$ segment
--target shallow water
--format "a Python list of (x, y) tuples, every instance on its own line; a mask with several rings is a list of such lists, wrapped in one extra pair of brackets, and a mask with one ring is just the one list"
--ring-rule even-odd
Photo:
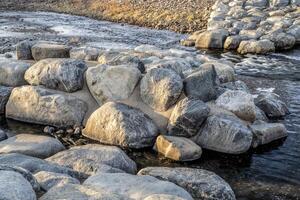
[[(286, 140), (278, 141), (266, 146), (250, 151), (246, 154), (237, 156), (226, 155), (208, 151), (204, 151), (202, 158), (196, 162), (188, 163), (180, 163), (172, 162), (157, 155), (152, 150), (146, 150), (142, 152), (129, 152), (130, 156), (137, 162), (139, 167), (152, 166), (184, 166), (208, 169), (214, 171), (228, 181), (234, 190), (238, 199), (300, 199), (300, 100), (300, 48), (284, 53), (278, 53), (267, 56), (253, 56), (241, 57), (232, 53), (206, 53), (210, 55), (230, 60), (236, 63), (235, 67), (240, 79), (246, 82), (254, 94), (260, 91), (273, 91), (281, 95), (286, 102), (288, 102), (291, 114), (281, 121), (287, 126), (289, 135)], [(67, 41), (78, 36), (83, 43), (100, 47), (123, 48), (132, 48), (141, 44), (152, 44), (164, 48), (174, 47), (179, 48), (178, 41), (186, 36), (167, 31), (160, 31), (94, 20), (82, 17), (49, 13), (8, 12), (0, 14), (0, 47), (4, 53), (9, 51), (17, 42), (26, 38), (51, 40), (56, 41)], [(2, 120), (0, 128), (9, 130), (13, 133), (42, 133), (43, 127), (15, 122), (10, 120)]]

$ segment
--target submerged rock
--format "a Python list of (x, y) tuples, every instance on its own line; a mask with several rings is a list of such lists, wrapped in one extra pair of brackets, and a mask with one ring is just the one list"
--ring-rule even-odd
[(68, 92), (74, 92), (78, 90), (82, 89), (84, 82), (84, 73), (87, 68), (85, 62), (79, 60), (69, 59), (45, 59), (38, 62), (29, 68), (26, 72), (24, 77), (27, 82), (32, 85), (42, 85), (50, 89), (54, 89), (63, 91)]
[(0, 86), (0, 115), (5, 114), (5, 108), (10, 95), (13, 88), (11, 87)]
[(33, 58), (37, 61), (48, 58), (68, 58), (70, 57), (69, 53), (70, 49), (68, 46), (64, 45), (57, 44), (53, 43), (40, 42), (34, 45), (33, 45), (31, 49)]
[(11, 137), (4, 141), (0, 142), (0, 153), (19, 153), (30, 156), (42, 158), (46, 158), (56, 153), (65, 149), (65, 148), (62, 143), (58, 140), (54, 138), (49, 137), (40, 135), (24, 134), (18, 134), (17, 136)]
[(108, 172), (106, 173), (115, 172), (119, 172), (123, 171), (129, 173), (136, 173), (136, 166), (135, 162), (130, 159), (120, 148), (112, 146), (107, 146), (96, 144), (90, 144), (86, 145), (73, 147), (68, 150), (60, 152), (45, 160), (67, 167), (68, 167), (80, 172), (90, 175), (101, 172)]
[(137, 148), (142, 148), (146, 147), (153, 146), (156, 137), (158, 133), (157, 127), (151, 119), (145, 114), (140, 110), (121, 103), (108, 102), (102, 106), (91, 115), (87, 122), (86, 127), (83, 131), (83, 134), (87, 137), (101, 142), (102, 143), (121, 146), (122, 147)]
[(160, 135), (157, 139), (154, 148), (156, 151), (162, 154), (167, 158), (177, 161), (189, 161), (196, 160), (200, 158), (202, 154), (202, 150), (199, 146), (189, 139), (188, 138), (171, 136), (166, 136)]
[(13, 119), (30, 123), (42, 124), (55, 126), (59, 127), (64, 126), (71, 126), (77, 124), (81, 124), (87, 110), (87, 104), (83, 101), (74, 97), (52, 90), (48, 89), (38, 86), (22, 86), (24, 87), (15, 88), (12, 92), (6, 107), (6, 117)]
[(13, 87), (25, 85), (27, 84), (24, 78), (24, 75), (26, 71), (30, 66), (30, 64), (23, 61), (5, 60), (1, 61), (0, 62), (0, 85)]
[(235, 195), (229, 184), (227, 183), (220, 177), (214, 173), (206, 170), (201, 169), (185, 168), (179, 168), (157, 167), (148, 167), (139, 171), (138, 175), (149, 175), (165, 181), (169, 181), (187, 190), (195, 199), (208, 200), (235, 200)]
[(274, 43), (269, 40), (263, 39), (265, 40), (254, 41), (256, 40), (243, 41), (241, 42), (237, 51), (241, 54), (246, 54), (250, 53), (255, 54), (265, 54), (270, 52), (274, 52), (275, 51), (275, 47)]

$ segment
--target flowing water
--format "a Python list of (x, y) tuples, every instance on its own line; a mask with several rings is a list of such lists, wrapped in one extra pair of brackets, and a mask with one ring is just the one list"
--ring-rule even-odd
[[(250, 56), (242, 57), (231, 52), (206, 53), (210, 55), (229, 60), (236, 63), (235, 67), (240, 79), (246, 82), (254, 94), (260, 91), (273, 91), (281, 95), (284, 101), (288, 103), (291, 114), (281, 121), (287, 127), (289, 136), (285, 140), (277, 141), (265, 146), (252, 150), (245, 154), (236, 156), (221, 154), (214, 152), (204, 151), (202, 158), (198, 161), (187, 163), (180, 163), (172, 162), (157, 155), (151, 149), (140, 152), (129, 152), (130, 156), (137, 162), (139, 167), (152, 166), (185, 166), (212, 170), (229, 182), (235, 192), (238, 199), (270, 199), (274, 200), (293, 199), (300, 199), (300, 48), (284, 53), (276, 53), (266, 56)], [(121, 48), (132, 48), (141, 44), (152, 44), (162, 48), (179, 48), (178, 41), (186, 36), (167, 31), (161, 31), (94, 20), (82, 17), (50, 13), (10, 12), (0, 13), (0, 54), (0, 59), (5, 59), (3, 53), (12, 51), (16, 42), (25, 38), (50, 40), (63, 42), (77, 40), (81, 43), (100, 47)], [(0, 124), (0, 128), (6, 129), (13, 133), (41, 133), (43, 127), (2, 119)]]

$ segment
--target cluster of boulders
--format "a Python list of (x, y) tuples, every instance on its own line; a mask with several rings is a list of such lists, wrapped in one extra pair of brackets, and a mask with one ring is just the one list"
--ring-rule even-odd
[(241, 54), (263, 54), (276, 51), (280, 51), (290, 49), (300, 43), (300, 0), (235, 0), (231, 1), (227, 0), (217, 0), (214, 5), (208, 21), (207, 30), (197, 31), (186, 40), (182, 42), (183, 45), (190, 46), (194, 46), (198, 48), (217, 49), (236, 50)]
[(102, 144), (77, 145), (76, 141), (68, 151), (59, 139), (47, 136), (23, 134), (8, 138), (4, 131), (0, 131), (0, 182), (6, 182), (0, 186), (0, 195), (8, 199), (23, 199), (24, 193), (27, 199), (36, 199), (35, 192), (46, 191), (41, 199), (169, 199), (235, 199), (235, 195), (229, 185), (221, 178), (212, 172), (200, 169), (182, 168), (166, 168), (156, 167), (143, 169), (136, 175), (137, 169), (136, 164), (119, 147), (126, 149), (140, 149), (150, 147), (166, 157), (176, 161), (191, 161), (201, 158), (202, 148), (229, 154), (240, 154), (259, 146), (287, 136), (286, 127), (279, 123), (269, 123), (269, 119), (281, 118), (288, 114), (288, 108), (278, 95), (271, 93), (263, 93), (254, 98), (244, 82), (236, 80), (233, 64), (223, 59), (217, 60), (208, 56), (198, 55), (192, 52), (176, 49), (163, 50), (153, 46), (143, 45), (131, 50), (111, 50), (88, 47), (70, 48), (64, 45), (44, 41), (40, 42), (24, 41), (17, 45), (17, 60), (7, 59), (0, 62), (0, 112), (8, 118), (31, 123), (46, 125), (44, 132), (54, 136), (58, 134), (65, 135), (83, 135)]

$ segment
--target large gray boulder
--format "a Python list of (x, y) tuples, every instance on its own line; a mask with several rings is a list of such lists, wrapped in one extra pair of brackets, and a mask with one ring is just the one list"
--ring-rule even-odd
[(194, 141), (203, 148), (224, 153), (235, 154), (245, 153), (251, 146), (253, 136), (251, 131), (249, 130), (247, 126), (243, 124), (243, 122), (236, 117), (230, 115), (220, 114), (216, 114), (218, 115), (213, 115), (208, 118), (196, 136), (192, 137)]
[(24, 134), (18, 134), (17, 136), (11, 137), (4, 141), (0, 142), (0, 153), (20, 153), (22, 154), (40, 158), (46, 158), (56, 153), (65, 149), (65, 148), (62, 143), (58, 140), (54, 138), (49, 137), (40, 135)]
[(73, 48), (70, 50), (70, 58), (75, 59), (79, 59), (89, 61), (95, 61), (97, 60), (100, 53), (101, 52), (105, 50), (98, 49), (100, 48), (85, 46), (87, 47), (83, 47)]
[(201, 169), (185, 168), (179, 168), (157, 167), (148, 167), (139, 171), (138, 175), (149, 175), (158, 178), (158, 179), (171, 182), (187, 190), (195, 199), (208, 200), (235, 200), (235, 195), (229, 184), (220, 177), (214, 173), (206, 170)]
[(136, 173), (136, 166), (135, 162), (130, 159), (120, 148), (112, 146), (107, 146), (96, 144), (90, 144), (86, 145), (73, 147), (68, 150), (60, 152), (50, 157), (46, 160), (63, 166), (68, 167), (80, 172), (91, 175), (96, 173), (103, 172), (119, 172), (123, 171), (129, 173)]
[(169, 109), (173, 105), (176, 103), (182, 92), (183, 84), (181, 77), (177, 73), (172, 70), (163, 68), (157, 68), (151, 70), (145, 75), (141, 81), (140, 88), (140, 94), (143, 101), (144, 102), (155, 110), (160, 111), (165, 111)]
[(168, 128), (168, 135), (177, 136), (189, 137), (193, 136), (197, 133), (200, 128), (200, 127), (206, 119), (207, 118), (210, 111), (209, 107), (202, 101), (197, 99), (193, 99), (185, 98), (177, 103), (169, 119)]
[(275, 33), (268, 35), (267, 35), (261, 38), (266, 38), (273, 42), (275, 46), (275, 49), (280, 51), (281, 50), (285, 50), (293, 48), (296, 43), (296, 40), (294, 36), (290, 34), (282, 33), (284, 32), (278, 33), (275, 32)]
[(140, 176), (132, 175), (124, 173), (120, 174), (116, 173), (114, 174), (104, 173), (100, 173), (90, 177), (82, 184), (85, 186), (90, 186), (95, 187), (98, 189), (104, 190), (110, 193), (117, 193), (125, 199), (139, 200), (155, 194), (158, 195), (162, 194), (166, 194), (176, 196), (183, 198), (187, 200), (193, 200), (189, 193), (182, 188), (170, 182), (162, 181), (151, 176)]
[(87, 122), (83, 134), (87, 137), (101, 142), (102, 143), (121, 146), (123, 147), (138, 148), (153, 146), (156, 137), (158, 133), (157, 127), (151, 119), (145, 114), (140, 110), (121, 103), (108, 102), (95, 111), (90, 117)]
[(91, 93), (98, 103), (98, 104), (102, 105), (108, 101), (114, 101), (123, 100), (129, 98), (132, 94), (136, 86), (139, 81), (141, 76), (141, 72), (136, 68), (128, 67), (123, 65), (117, 66), (101, 65), (97, 65), (97, 66), (89, 68), (86, 73), (86, 78), (88, 87)]
[(59, 127), (64, 126), (71, 126), (77, 124), (81, 124), (84, 118), (85, 114), (87, 110), (87, 104), (84, 102), (74, 97), (52, 90), (48, 89), (38, 86), (23, 86), (14, 89), (11, 94), (8, 102), (6, 106), (6, 117), (9, 118), (21, 121), (32, 123), (50, 125)]
[(202, 154), (202, 149), (190, 139), (182, 137), (168, 136), (160, 135), (157, 139), (154, 148), (156, 151), (162, 154), (167, 158), (177, 161), (191, 161), (196, 160), (200, 158)]
[(24, 75), (26, 71), (30, 66), (30, 64), (23, 61), (6, 60), (2, 60), (1, 62), (0, 60), (0, 85), (13, 87), (25, 85), (27, 84), (24, 78)]
[(37, 61), (48, 58), (68, 58), (70, 57), (69, 53), (70, 49), (68, 46), (59, 44), (43, 42), (39, 42), (32, 46), (31, 50), (33, 58)]
[(201, 68), (189, 75), (184, 81), (184, 91), (187, 97), (199, 99), (205, 102), (215, 99), (216, 99), (217, 95), (217, 85), (218, 77), (215, 69), (213, 65), (212, 64), (210, 68), (207, 67), (203, 69)]
[(152, 69), (159, 68), (170, 69), (174, 71), (180, 75), (183, 76), (185, 72), (192, 70), (191, 62), (190, 64), (186, 59), (174, 57), (170, 57), (170, 59), (162, 59), (152, 63), (148, 65), (146, 65), (147, 69), (147, 71), (150, 71)]
[(10, 95), (13, 88), (11, 87), (0, 86), (0, 115), (5, 114), (5, 108)]
[(45, 59), (38, 62), (29, 68), (26, 72), (24, 77), (27, 82), (32, 85), (42, 85), (50, 89), (54, 89), (63, 91), (68, 92), (74, 92), (78, 90), (82, 89), (84, 82), (84, 73), (87, 68), (86, 63), (80, 60), (68, 59)]
[(244, 120), (252, 122), (255, 121), (256, 117), (256, 107), (254, 103), (254, 100), (251, 94), (238, 90), (234, 91), (232, 90), (228, 90), (220, 96), (218, 98), (216, 101), (216, 105), (217, 105), (232, 112), (240, 118)]
[(33, 42), (31, 41), (26, 41), (28, 40), (20, 42), (16, 46), (16, 55), (18, 60), (31, 60), (33, 59), (31, 51), (31, 47), (33, 46)]
[(227, 31), (224, 29), (216, 29), (218, 30), (213, 30), (204, 32), (198, 35), (195, 45), (198, 48), (204, 48), (211, 49), (209, 48), (216, 49), (222, 49), (226, 38), (228, 35), (228, 31)]
[(269, 40), (265, 39), (263, 40), (255, 41), (257, 40), (242, 41), (239, 46), (237, 51), (241, 54), (247, 54), (249, 53), (254, 54), (264, 54), (268, 53), (273, 52), (275, 51), (275, 47), (274, 43)]
[(30, 183), (20, 174), (16, 172), (10, 171), (0, 170), (0, 198), (4, 200), (37, 200), (36, 195)]
[(213, 65), (215, 69), (220, 82), (221, 83), (225, 83), (235, 81), (235, 73), (234, 69), (230, 65), (216, 61), (209, 61), (211, 62), (207, 62), (201, 65), (200, 68), (204, 69), (208, 69), (209, 70), (212, 66)]
[(256, 99), (255, 97), (255, 103), (260, 109), (264, 111), (266, 115), (270, 118), (278, 118), (283, 117), (289, 113), (288, 107), (287, 106), (280, 98), (278, 94), (267, 92), (263, 92), (265, 93), (260, 93)]

